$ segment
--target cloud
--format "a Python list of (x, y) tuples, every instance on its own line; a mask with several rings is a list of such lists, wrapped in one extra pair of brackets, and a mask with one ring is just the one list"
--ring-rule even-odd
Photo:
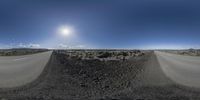
[(35, 48), (39, 48), (40, 46), (40, 44), (30, 44), (27, 46)]
[(26, 45), (22, 43), (21, 42), (18, 46), (18, 47), (25, 48), (26, 48)]
[(85, 48), (87, 46), (83, 45), (77, 45), (76, 48)]
[(67, 45), (63, 44), (59, 44), (58, 47), (61, 48), (69, 48)]
[(158, 45), (154, 44), (156, 45), (148, 45), (143, 47), (142, 49), (187, 49), (191, 48), (198, 49), (200, 46), (200, 45), (192, 45), (186, 44), (182, 45), (182, 44), (177, 45), (171, 44), (156, 44)]
[(7, 49), (12, 48), (12, 44), (1, 44), (0, 42), (0, 49)]
[(18, 47), (23, 48), (40, 48), (40, 44), (28, 43), (30, 44), (19, 43)]
[(87, 47), (84, 45), (72, 45), (62, 44), (62, 43), (58, 45), (58, 48), (61, 49), (85, 49)]

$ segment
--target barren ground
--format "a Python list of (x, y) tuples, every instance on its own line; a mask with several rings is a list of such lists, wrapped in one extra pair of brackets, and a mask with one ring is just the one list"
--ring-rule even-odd
[(166, 77), (162, 72), (159, 66), (153, 66), (158, 64), (156, 56), (152, 53), (141, 57), (133, 58), (127, 61), (109, 61), (103, 62), (95, 60), (81, 60), (65, 59), (65, 55), (53, 53), (52, 57), (42, 73), (38, 79), (31, 83), (21, 87), (12, 88), (8, 89), (0, 89), (0, 98), (4, 100), (71, 100), (75, 99), (86, 100), (145, 100), (199, 100), (200, 98), (199, 94), (199, 90), (178, 85)]

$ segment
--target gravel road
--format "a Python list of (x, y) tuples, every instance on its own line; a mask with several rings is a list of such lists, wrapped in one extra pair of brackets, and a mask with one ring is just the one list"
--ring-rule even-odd
[(175, 82), (179, 84), (191, 87), (195, 87), (199, 88), (200, 86), (200, 57), (186, 56), (173, 54), (161, 52), (155, 51), (155, 53), (158, 59), (158, 61), (160, 64), (160, 66), (163, 71), (165, 75)]
[(45, 66), (49, 60), (50, 57), (52, 53), (52, 51), (47, 52), (41, 53), (36, 54), (20, 56), (1, 57), (0, 58), (0, 88), (8, 88), (15, 87), (19, 86), (24, 85), (31, 82), (37, 78), (42, 72)]

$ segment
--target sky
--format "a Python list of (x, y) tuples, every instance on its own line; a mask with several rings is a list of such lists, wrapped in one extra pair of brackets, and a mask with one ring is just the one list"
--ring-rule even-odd
[[(173, 49), (196, 48), (200, 48), (200, 2), (197, 0), (0, 0), (0, 48), (16, 48), (20, 47), (29, 48), (97, 48), (105, 49), (106, 48), (123, 49)], [(71, 30), (69, 35), (64, 35), (59, 31), (62, 27), (66, 27)]]

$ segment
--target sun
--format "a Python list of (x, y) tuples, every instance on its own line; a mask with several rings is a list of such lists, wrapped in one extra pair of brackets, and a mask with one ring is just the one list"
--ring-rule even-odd
[(73, 32), (72, 28), (71, 28), (67, 26), (64, 26), (60, 27), (58, 31), (60, 32), (58, 33), (64, 36), (68, 36), (72, 34)]
[(70, 34), (70, 30), (66, 28), (62, 28), (64, 29), (61, 29), (61, 34), (64, 35), (69, 35)]

